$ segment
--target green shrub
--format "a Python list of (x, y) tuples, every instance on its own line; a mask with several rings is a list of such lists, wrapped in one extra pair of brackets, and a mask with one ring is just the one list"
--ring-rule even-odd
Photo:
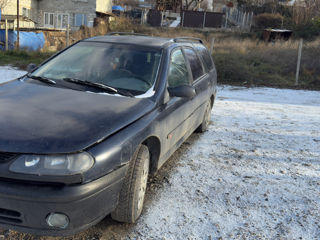
[(319, 36), (320, 36), (320, 18), (316, 18), (318, 19), (314, 19), (306, 23), (297, 25), (293, 25), (294, 36), (298, 38), (303, 38), (308, 40), (312, 40)]

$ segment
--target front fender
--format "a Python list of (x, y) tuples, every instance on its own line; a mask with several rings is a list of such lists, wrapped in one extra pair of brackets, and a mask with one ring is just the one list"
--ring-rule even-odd
[(157, 122), (156, 119), (158, 109), (155, 110), (146, 115), (103, 141), (95, 144), (95, 145), (85, 150), (94, 156), (96, 161), (94, 166), (88, 171), (83, 175), (83, 181), (88, 182), (99, 178), (126, 164), (130, 161), (133, 154), (138, 147), (142, 143), (150, 136), (156, 136), (155, 130)]

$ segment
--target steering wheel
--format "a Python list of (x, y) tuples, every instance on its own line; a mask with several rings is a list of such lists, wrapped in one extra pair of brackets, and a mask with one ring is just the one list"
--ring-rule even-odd
[(150, 87), (153, 85), (145, 79), (140, 76), (133, 73), (129, 70), (128, 69), (120, 68), (118, 70), (128, 73), (130, 76), (131, 77), (133, 77), (147, 84), (149, 88)]

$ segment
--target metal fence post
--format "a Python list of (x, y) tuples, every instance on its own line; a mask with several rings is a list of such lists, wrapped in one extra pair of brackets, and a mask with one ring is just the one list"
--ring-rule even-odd
[(68, 23), (66, 33), (66, 44), (67, 48), (69, 46), (70, 32), (69, 31), (70, 27)]
[(184, 27), (184, 20), (185, 12), (183, 11), (181, 23), (181, 26)]
[(251, 32), (251, 28), (252, 26), (254, 13), (252, 12), (251, 11), (249, 22), (250, 20), (249, 25), (249, 29)]
[(204, 12), (203, 24), (203, 28), (205, 28), (206, 18), (206, 12)]
[(140, 25), (144, 25), (143, 24), (144, 10), (142, 10), (141, 13)]
[(213, 50), (214, 46), (215, 38), (212, 38), (211, 41), (210, 46), (210, 50), (211, 56), (213, 54)]
[(243, 16), (241, 26), (241, 27), (242, 32), (245, 28), (246, 18), (246, 13), (244, 13)]
[(299, 78), (300, 70), (301, 62), (302, 52), (303, 44), (303, 40), (301, 37), (299, 44), (298, 54), (297, 67), (296, 76), (295, 85), (296, 87), (299, 83)]
[(240, 19), (240, 12), (237, 8), (236, 11), (236, 21), (237, 25), (239, 25)]
[(226, 12), (225, 19), (225, 28), (227, 28), (228, 24), (228, 12)]

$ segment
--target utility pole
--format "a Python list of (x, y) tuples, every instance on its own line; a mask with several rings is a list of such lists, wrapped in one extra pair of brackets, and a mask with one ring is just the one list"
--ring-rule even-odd
[(8, 51), (8, 22), (6, 17), (5, 22), (5, 51)]
[(20, 33), (19, 18), (19, 14), (20, 16), (19, 11), (19, 0), (17, 0), (17, 47), (19, 50), (20, 44)]

